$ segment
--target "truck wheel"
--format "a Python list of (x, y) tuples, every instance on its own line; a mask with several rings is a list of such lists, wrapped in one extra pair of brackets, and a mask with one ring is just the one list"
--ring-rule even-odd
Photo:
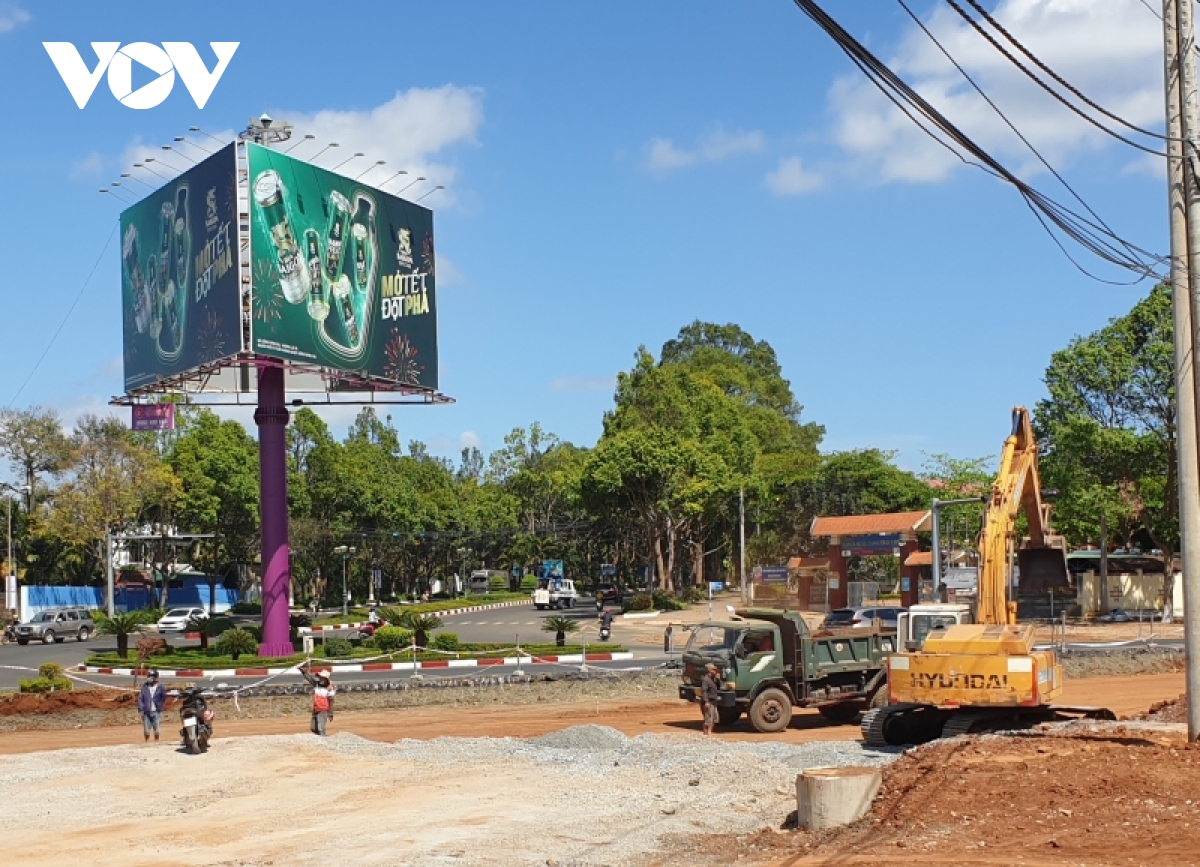
[(46, 630), (43, 634), (41, 639), (44, 645), (54, 644), (56, 640), (55, 633), (51, 630)]
[(829, 705), (818, 707), (818, 712), (826, 719), (832, 722), (840, 724), (845, 724), (856, 722), (862, 709), (853, 704), (847, 703)]
[(790, 723), (792, 712), (791, 700), (785, 692), (776, 688), (769, 688), (760, 693), (755, 699), (750, 707), (749, 716), (751, 723), (759, 732), (770, 733), (781, 731), (787, 728)]
[(732, 726), (736, 724), (742, 715), (742, 708), (738, 706), (732, 707), (718, 707), (718, 715), (719, 725), (727, 727)]

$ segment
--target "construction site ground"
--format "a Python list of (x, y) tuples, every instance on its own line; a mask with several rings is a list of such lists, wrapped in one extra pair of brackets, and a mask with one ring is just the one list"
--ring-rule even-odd
[[(1081, 731), (956, 739), (902, 754), (863, 749), (855, 726), (830, 724), (814, 712), (799, 712), (789, 730), (773, 737), (755, 733), (745, 722), (708, 740), (700, 734), (697, 709), (673, 698), (675, 678), (661, 675), (520, 685), (343, 694), (327, 740), (307, 735), (307, 701), (301, 696), (246, 698), (217, 705), (216, 737), (208, 754), (191, 757), (178, 751), (175, 714), (165, 716), (163, 744), (145, 746), (127, 693), (0, 701), (0, 754), (6, 755), (0, 795), (6, 806), (5, 852), (16, 861), (134, 865), (180, 863), (247, 865), (329, 863), (441, 865), (788, 865), (905, 863), (1070, 865), (1200, 864), (1189, 841), (1200, 816), (1200, 751), (1186, 747), (1179, 725), (1131, 722), (1119, 729), (1090, 725)], [(865, 821), (818, 839), (790, 828), (795, 776), (804, 766), (886, 763), (884, 791)], [(1108, 706), (1123, 717), (1143, 716), (1155, 705), (1160, 719), (1176, 720), (1183, 675), (1169, 672), (1078, 678), (1069, 683), (1063, 703)], [(264, 829), (260, 816), (278, 817)]]

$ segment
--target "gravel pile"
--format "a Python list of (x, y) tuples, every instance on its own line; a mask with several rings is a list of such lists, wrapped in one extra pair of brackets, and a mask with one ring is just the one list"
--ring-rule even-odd
[[(352, 735), (337, 735), (318, 744), (331, 752), (442, 769), (461, 767), (465, 773), (538, 774), (550, 791), (560, 792), (571, 818), (555, 841), (548, 861), (515, 860), (510, 863), (557, 863), (590, 867), (646, 864), (665, 839), (690, 834), (745, 834), (767, 827), (779, 829), (795, 807), (795, 778), (801, 770), (812, 767), (882, 765), (895, 761), (901, 750), (867, 748), (855, 741), (825, 741), (794, 745), (768, 741), (734, 743), (692, 735), (668, 736), (648, 734), (630, 738), (608, 726), (580, 725), (535, 738), (441, 738), (430, 741), (402, 740), (390, 745), (367, 741)], [(492, 844), (524, 851), (547, 830), (544, 820), (515, 810), (495, 828)], [(445, 864), (441, 857), (413, 855), (413, 865)], [(493, 864), (488, 859), (473, 860), (469, 849), (455, 864)]]

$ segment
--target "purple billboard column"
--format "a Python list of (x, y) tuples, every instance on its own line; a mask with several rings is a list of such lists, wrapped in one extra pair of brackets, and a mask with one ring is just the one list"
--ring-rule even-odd
[(295, 653), (290, 638), (289, 609), (289, 560), (286, 449), (285, 435), (289, 414), (285, 404), (284, 374), (281, 367), (273, 365), (260, 365), (258, 371), (258, 405), (254, 417), (259, 430), (260, 462), (260, 493), (263, 641), (259, 650), (259, 656), (270, 657), (288, 656)]

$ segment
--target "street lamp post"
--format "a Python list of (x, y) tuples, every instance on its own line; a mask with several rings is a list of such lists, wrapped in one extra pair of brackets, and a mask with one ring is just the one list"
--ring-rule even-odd
[(354, 546), (343, 546), (334, 547), (333, 553), (343, 555), (343, 617), (348, 617), (348, 602), (349, 598), (347, 581), (348, 561), (349, 557), (355, 553), (356, 549)]
[[(463, 577), (462, 581), (466, 582), (466, 565), (467, 557), (470, 551), (467, 547), (461, 547), (457, 552), (462, 562), (462, 569), (461, 573)], [(468, 586), (469, 582), (464, 584), (464, 586)], [(457, 587), (455, 587), (453, 591), (457, 591)]]
[[(7, 541), (6, 554), (7, 568), (5, 578), (5, 595), (7, 595), (8, 577), (15, 575), (15, 559), (13, 555), (12, 526), (11, 506), (13, 497), (6, 497), (7, 505)], [(27, 484), (18, 486), (4, 485), (10, 492), (16, 494), (32, 492), (31, 486)]]

